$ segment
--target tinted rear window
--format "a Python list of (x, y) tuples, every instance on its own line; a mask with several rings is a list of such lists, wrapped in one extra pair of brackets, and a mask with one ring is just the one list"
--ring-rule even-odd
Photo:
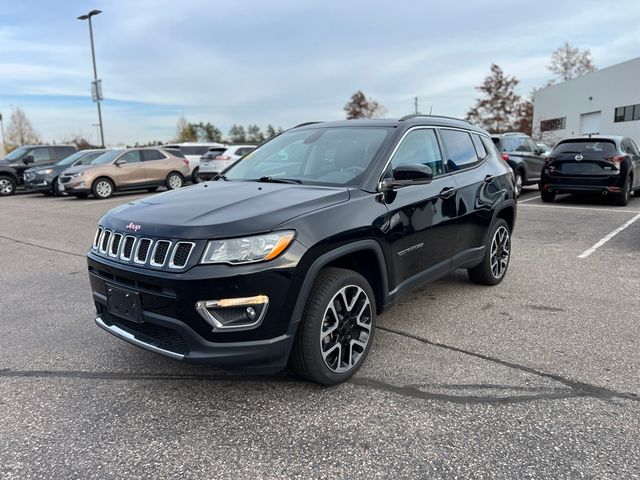
[(185, 155), (196, 155), (200, 156), (207, 152), (209, 148), (210, 147), (204, 146), (180, 146), (180, 148), (181, 152)]
[(553, 150), (552, 155), (556, 155), (570, 153), (581, 154), (585, 156), (612, 157), (617, 154), (616, 146), (613, 141), (584, 139), (586, 140), (579, 140), (563, 142), (557, 145)]

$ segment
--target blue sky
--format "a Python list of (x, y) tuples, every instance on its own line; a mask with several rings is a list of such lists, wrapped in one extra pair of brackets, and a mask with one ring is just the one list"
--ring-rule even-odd
[(90, 99), (91, 64), (87, 25), (75, 17), (97, 7), (105, 13), (93, 18), (99, 77), (103, 79), (105, 136), (108, 144), (172, 139), (178, 117), (183, 114), (191, 121), (210, 121), (226, 132), (232, 123), (289, 126), (309, 120), (343, 119), (342, 107), (354, 91), (361, 89), (386, 107), (388, 117), (411, 113), (413, 97), (418, 95), (422, 111), (463, 117), (477, 95), (474, 87), (482, 81), (493, 61), (520, 80), (519, 93), (525, 95), (551, 78), (546, 66), (551, 52), (566, 40), (581, 48), (589, 48), (599, 68), (640, 56), (640, 2), (621, 0), (614, 3), (587, 1), (549, 1), (525, 2), (492, 0), (435, 2), (359, 0), (307, 1), (102, 0), (84, 1), (6, 0), (0, 3), (0, 112), (8, 117), (12, 107), (21, 106), (46, 141), (59, 141), (76, 133), (95, 139), (96, 108)]

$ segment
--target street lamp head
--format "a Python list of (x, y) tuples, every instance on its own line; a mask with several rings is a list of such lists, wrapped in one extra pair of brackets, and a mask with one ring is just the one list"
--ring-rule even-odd
[(82, 20), (86, 20), (91, 18), (91, 17), (99, 14), (103, 12), (99, 10), (92, 10), (87, 14), (79, 16), (77, 19)]

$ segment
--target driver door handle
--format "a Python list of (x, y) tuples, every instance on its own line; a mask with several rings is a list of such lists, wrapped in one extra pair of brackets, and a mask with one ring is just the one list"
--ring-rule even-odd
[(456, 194), (456, 189), (452, 187), (444, 187), (439, 194), (439, 197), (443, 199), (447, 199), (451, 197)]

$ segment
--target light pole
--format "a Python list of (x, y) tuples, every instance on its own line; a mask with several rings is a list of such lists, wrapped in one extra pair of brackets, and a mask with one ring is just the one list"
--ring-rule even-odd
[(5, 150), (6, 152), (5, 139), (4, 133), (3, 118), (1, 112), (0, 115), (0, 128), (2, 135), (2, 153), (4, 154)]
[(104, 140), (103, 126), (100, 102), (102, 100), (101, 87), (97, 74), (94, 44), (91, 17), (103, 12), (99, 10), (91, 10), (88, 14), (77, 17), (80, 20), (88, 20), (89, 26), (91, 48), (93, 64), (94, 80), (93, 87), (95, 90), (93, 97), (97, 104), (98, 116), (100, 132), (100, 139), (102, 149), (105, 145)]

